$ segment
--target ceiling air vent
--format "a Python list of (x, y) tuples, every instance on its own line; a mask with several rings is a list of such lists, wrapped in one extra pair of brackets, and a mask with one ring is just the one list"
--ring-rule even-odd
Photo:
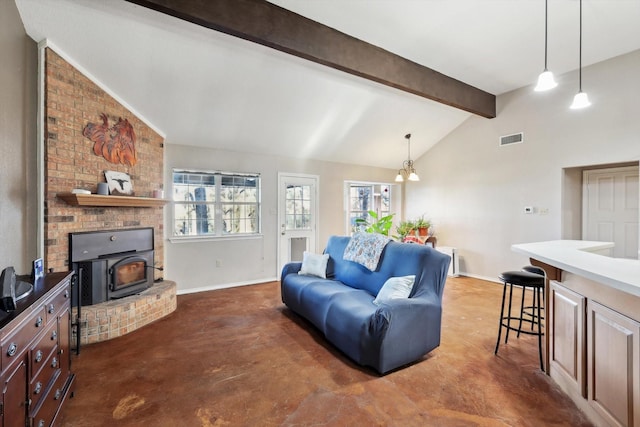
[(523, 134), (523, 132), (513, 134), (500, 137), (499, 144), (500, 146), (504, 146), (518, 143), (522, 143), (524, 139)]

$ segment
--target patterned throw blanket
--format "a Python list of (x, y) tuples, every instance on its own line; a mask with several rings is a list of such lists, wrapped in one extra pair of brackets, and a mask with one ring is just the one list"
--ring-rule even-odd
[(353, 235), (348, 243), (343, 256), (344, 260), (352, 261), (362, 265), (371, 271), (376, 271), (381, 255), (384, 248), (390, 240), (388, 237), (375, 233), (358, 232)]

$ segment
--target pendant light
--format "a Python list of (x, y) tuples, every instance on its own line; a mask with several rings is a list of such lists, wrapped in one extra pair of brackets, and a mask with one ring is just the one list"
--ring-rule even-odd
[(395, 182), (403, 182), (405, 178), (409, 181), (420, 181), (419, 177), (416, 172), (414, 167), (414, 163), (410, 156), (410, 143), (411, 133), (404, 136), (408, 142), (408, 159), (404, 161), (402, 167), (398, 172), (398, 174), (395, 179)]
[(586, 93), (582, 91), (582, 0), (580, 0), (579, 5), (580, 16), (579, 37), (579, 92), (576, 94), (570, 107), (572, 109), (579, 109), (587, 107), (591, 105), (591, 104)]
[(547, 65), (547, 58), (548, 54), (547, 50), (548, 40), (548, 0), (545, 0), (545, 43), (544, 66), (544, 71), (539, 75), (537, 84), (534, 90), (539, 92), (542, 91), (546, 91), (555, 88), (557, 85), (552, 72), (548, 70)]

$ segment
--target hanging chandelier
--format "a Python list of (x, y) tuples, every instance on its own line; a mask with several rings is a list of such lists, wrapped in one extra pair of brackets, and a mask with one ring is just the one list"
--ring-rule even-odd
[(414, 167), (414, 163), (411, 159), (410, 150), (410, 141), (411, 135), (410, 133), (404, 136), (408, 142), (408, 158), (403, 162), (402, 167), (398, 172), (398, 174), (395, 179), (395, 182), (402, 182), (406, 179), (409, 181), (420, 181), (419, 177), (416, 172)]

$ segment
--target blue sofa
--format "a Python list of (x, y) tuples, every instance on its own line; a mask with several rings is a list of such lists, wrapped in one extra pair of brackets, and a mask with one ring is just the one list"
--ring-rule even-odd
[[(369, 366), (383, 374), (402, 366), (415, 361), (440, 345), (442, 297), (450, 261), (450, 257), (424, 245), (406, 243), (390, 242), (384, 247), (376, 271), (371, 271), (358, 263), (344, 260), (343, 255), (351, 237), (331, 235), (324, 253), (329, 254), (328, 274), (326, 279), (314, 276), (297, 274), (301, 268), (301, 263), (290, 263), (284, 266), (281, 277), (281, 292), (282, 300), (286, 306), (309, 321), (323, 333), (327, 340), (360, 365)], [(388, 278), (415, 275), (415, 282), (409, 298), (392, 299), (376, 305), (372, 302)]]

